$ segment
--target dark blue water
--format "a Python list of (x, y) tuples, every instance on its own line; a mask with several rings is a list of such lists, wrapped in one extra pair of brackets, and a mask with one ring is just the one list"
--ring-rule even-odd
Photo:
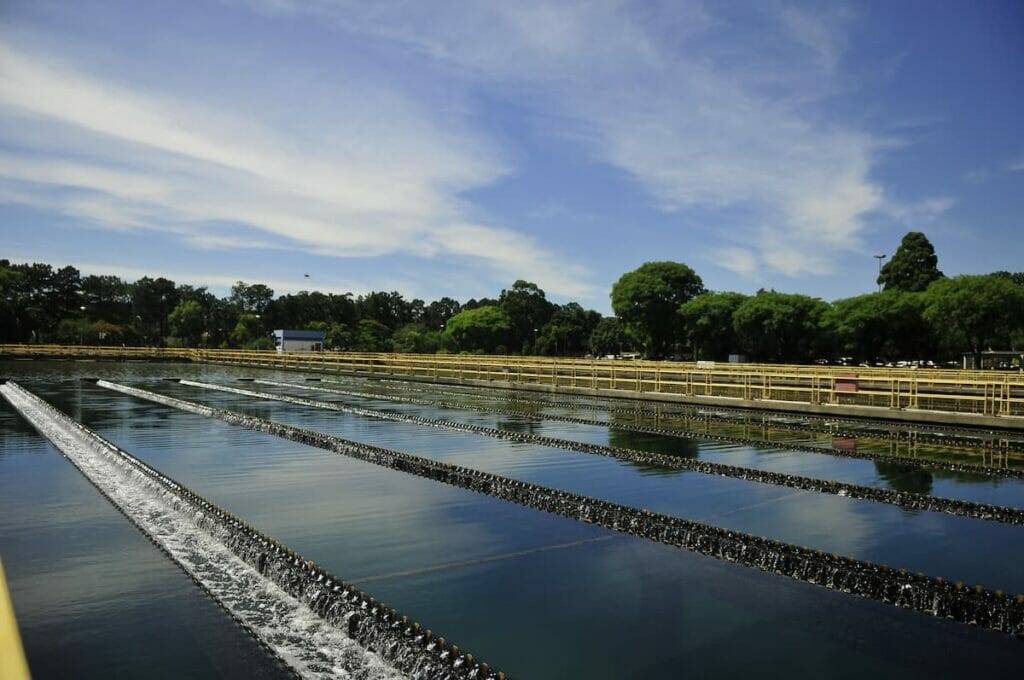
[[(954, 674), (1013, 675), (1024, 647), (1009, 638), (869, 602), (516, 506), (487, 497), (65, 379), (82, 374), (135, 383), (155, 375), (187, 375), (216, 383), (240, 373), (215, 367), (82, 364), (13, 367), (27, 374), (20, 382), (132, 452), (401, 611), (518, 678), (638, 678), (808, 675), (836, 677), (929, 677)], [(351, 417), (284, 404), (200, 391), (167, 383), (150, 382), (141, 386), (376, 443), (567, 488), (729, 525), (746, 522), (767, 534), (836, 534), (837, 547), (867, 550), (911, 539), (932, 567), (940, 557), (928, 545), (934, 536), (986, 540), (980, 523), (941, 526), (929, 536), (930, 521), (901, 512), (884, 518), (858, 507), (833, 514), (822, 513), (818, 495), (697, 475), (641, 469), (618, 461), (438, 430)], [(152, 677), (142, 670), (149, 663), (176, 675), (200, 675), (158, 660), (185, 642), (148, 627), (139, 620), (118, 653), (128, 659), (118, 676)], [(55, 464), (130, 537), (155, 554), (152, 562), (141, 562), (136, 576), (162, 585), (180, 575), (63, 460), (51, 452)], [(55, 552), (61, 545), (62, 512), (31, 509), (46, 496), (26, 491), (16, 503), (42, 525), (28, 529)], [(38, 475), (22, 457), (9, 456), (11, 427), (5, 422), (0, 458), (0, 491)], [(1013, 575), (1019, 528), (999, 550), (963, 565), (991, 575)], [(15, 595), (20, 617), (44, 616), (70, 605), (62, 599), (40, 604)], [(52, 583), (61, 573), (36, 559), (29, 578), (24, 569), (11, 581)], [(0, 525), (0, 547), (30, 519), (14, 514)], [(209, 604), (186, 578), (184, 592), (170, 599)], [(114, 623), (93, 622), (101, 634), (116, 637), (124, 632)], [(89, 531), (95, 520), (79, 512), (76, 531)], [(95, 533), (89, 544), (99, 551), (113, 539)], [(145, 610), (153, 620), (163, 615), (162, 606)], [(217, 629), (236, 634), (228, 620)], [(52, 491), (61, 503), (65, 491)]]
[[(894, 506), (741, 480), (688, 472), (653, 470), (620, 460), (500, 440), (474, 434), (378, 420), (167, 383), (153, 386), (159, 391), (361, 441), (371, 442), (477, 469), (626, 504), (871, 561), (1013, 592), (1024, 592), (1024, 573), (1016, 567), (1024, 558), (1021, 527), (937, 513), (908, 511)], [(461, 414), (464, 421), (494, 426), (496, 416), (487, 414)], [(429, 407), (411, 407), (430, 417), (448, 416)], [(978, 554), (1002, 555), (1004, 559), (977, 559)]]
[(281, 678), (287, 677), (234, 622), (101, 496), (77, 470), (0, 400), (0, 556), (3, 560), (28, 662), (35, 678)]

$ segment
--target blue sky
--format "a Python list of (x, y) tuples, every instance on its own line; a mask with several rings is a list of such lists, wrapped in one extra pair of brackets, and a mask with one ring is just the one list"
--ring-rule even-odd
[(1024, 137), (1021, 133), (1024, 78), (1024, 4), (1017, 2), (714, 3), (710, 2), (370, 2), (266, 0), (203, 2), (6, 1), (0, 13), (0, 257), (74, 264), (87, 273), (158, 274), (223, 291), (236, 279), (267, 282), (279, 292), (394, 289), (423, 298), (492, 296), (519, 277), (536, 281), (557, 301), (573, 299), (607, 312), (609, 287), (620, 274), (648, 260), (672, 258), (694, 266), (710, 288), (750, 292), (766, 286), (834, 299), (873, 289), (877, 253), (892, 253), (904, 231), (917, 228), (930, 235), (946, 274), (1024, 269)]

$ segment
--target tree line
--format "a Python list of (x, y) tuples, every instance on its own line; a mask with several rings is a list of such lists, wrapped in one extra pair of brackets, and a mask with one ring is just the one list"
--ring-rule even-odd
[(238, 282), (226, 297), (160, 277), (125, 281), (116, 276), (83, 275), (73, 267), (54, 268), (44, 263), (15, 264), (0, 259), (0, 342), (28, 342), (267, 349), (274, 347), (268, 332), (279, 327), (323, 330), (327, 349), (362, 351), (506, 353), (571, 356), (619, 354), (632, 350), (652, 358), (673, 356), (720, 360), (739, 353), (754, 361), (799, 363), (842, 357), (863, 361), (957, 357), (961, 352), (1024, 346), (1024, 273), (996, 272), (990, 275), (943, 276), (932, 246), (921, 232), (910, 232), (880, 274), (879, 292), (828, 302), (810, 296), (762, 290), (753, 295), (707, 290), (697, 272), (679, 262), (650, 262), (622, 275), (610, 291), (614, 317), (605, 317), (574, 302), (558, 306), (535, 283), (519, 280), (493, 298), (471, 299), (462, 303), (447, 296), (428, 303), (393, 292), (373, 292), (359, 296), (308, 291), (278, 296), (266, 284)]

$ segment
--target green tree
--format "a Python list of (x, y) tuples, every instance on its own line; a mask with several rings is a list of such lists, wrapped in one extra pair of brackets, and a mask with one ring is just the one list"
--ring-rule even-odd
[(822, 321), (828, 305), (819, 299), (797, 294), (785, 294), (772, 291), (761, 291), (756, 295), (748, 298), (738, 306), (734, 314), (734, 328), (741, 347), (755, 360), (767, 362), (806, 362), (822, 351), (825, 344), (822, 328)]
[(877, 282), (887, 290), (894, 289), (912, 292), (924, 291), (933, 282), (944, 276), (937, 266), (937, 257), (933, 246), (922, 232), (911, 231), (904, 236), (895, 254), (882, 268)]
[(1012, 273), (1008, 271), (998, 271), (991, 274), (994, 276), (1001, 276), (1007, 278), (1020, 286), (1024, 286), (1024, 272), (1014, 272)]
[(924, 317), (929, 323), (949, 354), (964, 349), (973, 354), (979, 366), (981, 352), (990, 347), (1006, 347), (1024, 331), (1024, 289), (1008, 278), (996, 275), (964, 275), (938, 280), (930, 286), (924, 296), (925, 302)]
[(231, 289), (230, 301), (242, 312), (259, 315), (261, 318), (266, 315), (274, 297), (274, 290), (263, 284), (248, 284), (243, 281), (238, 281)]
[(648, 262), (636, 269), (621, 276), (614, 285), (611, 294), (612, 307), (629, 332), (639, 340), (648, 356), (662, 356), (678, 341), (680, 328), (679, 307), (704, 291), (703, 280), (686, 264), (671, 262)]
[(458, 301), (448, 297), (443, 297), (440, 299), (432, 302), (425, 307), (420, 321), (427, 329), (434, 330), (442, 330), (448, 320), (460, 311), (461, 307)]
[(243, 313), (238, 316), (236, 324), (231, 334), (231, 340), (235, 346), (246, 348), (254, 348), (258, 345), (258, 341), (263, 338), (262, 327), (262, 320), (258, 315), (250, 313)]
[(738, 349), (733, 319), (734, 313), (743, 302), (747, 299), (746, 295), (733, 292), (708, 292), (699, 295), (681, 306), (679, 310), (684, 336), (693, 348), (696, 359), (725, 360), (730, 353)]
[(133, 323), (140, 337), (146, 342), (152, 345), (160, 345), (167, 334), (167, 318), (170, 311), (176, 307), (178, 300), (178, 292), (174, 282), (164, 278), (143, 277), (131, 285)]
[(86, 313), (90, 318), (103, 320), (115, 325), (128, 325), (131, 321), (131, 313), (132, 303), (130, 286), (117, 276), (95, 275), (89, 275), (81, 279), (82, 303), (87, 308)]
[(399, 292), (372, 292), (358, 299), (357, 303), (360, 319), (376, 321), (393, 330), (413, 321), (413, 311), (411, 303), (405, 300)]
[(931, 328), (924, 318), (924, 297), (922, 293), (910, 293), (891, 288), (883, 292), (863, 295), (835, 301), (826, 312), (823, 322), (835, 341), (837, 353), (863, 360), (877, 360), (883, 357), (890, 359), (918, 359), (931, 355), (933, 350)]
[(507, 345), (511, 331), (511, 323), (506, 313), (496, 306), (485, 306), (461, 311), (450, 319), (446, 325), (445, 336), (454, 348), (460, 351), (493, 353), (499, 348)]
[(206, 326), (205, 312), (203, 306), (197, 301), (193, 299), (180, 302), (169, 315), (169, 324), (172, 334), (177, 337), (188, 347), (197, 347), (202, 341)]
[(534, 351), (533, 345), (540, 330), (551, 318), (556, 306), (546, 299), (545, 292), (534, 283), (518, 279), (511, 288), (502, 290), (497, 305), (507, 316), (511, 325), (511, 344), (515, 351), (526, 353)]
[(614, 317), (605, 317), (600, 320), (592, 332), (588, 340), (588, 345), (590, 353), (596, 356), (600, 356), (616, 354), (621, 354), (624, 350), (632, 347), (631, 341), (619, 319)]
[(595, 311), (585, 309), (577, 303), (570, 303), (557, 309), (549, 321), (541, 330), (535, 345), (535, 351), (541, 355), (579, 356), (587, 352), (589, 337), (601, 319), (601, 315)]
[(20, 293), (20, 285), (22, 274), (11, 267), (9, 261), (0, 259), (0, 342), (18, 342), (26, 339), (22, 332), (21, 314), (19, 309), (23, 303)]
[(436, 353), (441, 346), (442, 336), (440, 330), (431, 329), (421, 324), (407, 324), (396, 331), (391, 338), (392, 347), (395, 352), (406, 353)]
[(353, 350), (367, 352), (385, 352), (391, 348), (390, 340), (392, 332), (390, 328), (382, 322), (372, 319), (361, 319), (356, 327), (353, 342)]

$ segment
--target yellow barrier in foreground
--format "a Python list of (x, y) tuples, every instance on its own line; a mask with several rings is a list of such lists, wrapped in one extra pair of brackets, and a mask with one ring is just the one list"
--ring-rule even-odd
[(13, 607), (7, 587), (2, 562), (0, 560), (0, 680), (28, 680), (30, 676), (14, 614)]

